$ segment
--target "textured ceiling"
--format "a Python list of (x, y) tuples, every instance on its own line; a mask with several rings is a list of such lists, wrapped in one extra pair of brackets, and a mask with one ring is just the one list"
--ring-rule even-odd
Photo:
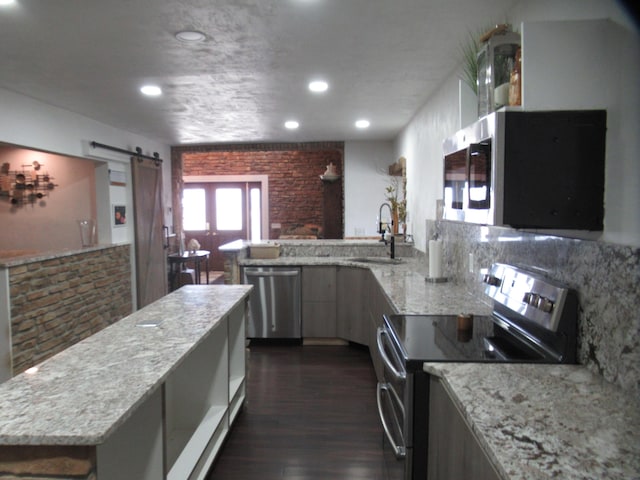
[[(515, 0), (39, 0), (16, 0), (18, 4), (0, 9), (0, 86), (51, 104), (170, 145), (227, 142), (314, 141), (392, 139), (456, 67), (460, 59), (459, 49), (468, 32), (506, 19), (506, 13)], [(197, 29), (208, 36), (204, 42), (189, 46), (176, 40), (174, 34), (183, 29)], [(316, 76), (327, 80), (331, 88), (322, 95), (312, 95), (305, 85)], [(164, 92), (160, 98), (141, 97), (138, 88), (148, 82), (159, 84)], [(372, 122), (367, 131), (356, 131), (353, 122), (363, 116)], [(301, 123), (297, 131), (284, 130), (283, 122), (293, 118)]]

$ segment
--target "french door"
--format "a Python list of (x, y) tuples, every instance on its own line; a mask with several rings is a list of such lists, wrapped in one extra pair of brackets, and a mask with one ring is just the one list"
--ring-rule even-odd
[(185, 183), (183, 193), (183, 227), (186, 242), (193, 238), (199, 242), (202, 250), (207, 250), (211, 252), (209, 263), (210, 270), (223, 271), (223, 258), (218, 251), (218, 246), (237, 240), (250, 240), (260, 239), (262, 233), (260, 225), (261, 213), (261, 184), (257, 182), (208, 182), (204, 183)]

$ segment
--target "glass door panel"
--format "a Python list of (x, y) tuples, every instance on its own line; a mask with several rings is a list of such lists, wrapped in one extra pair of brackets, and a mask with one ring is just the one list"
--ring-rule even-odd
[(208, 229), (207, 225), (206, 198), (204, 188), (186, 188), (183, 193), (182, 205), (183, 211), (183, 230), (188, 231), (204, 231)]
[(221, 231), (236, 232), (242, 230), (244, 220), (243, 209), (243, 189), (236, 187), (231, 188), (223, 187), (218, 187), (215, 191), (216, 219), (216, 231)]
[(215, 271), (223, 271), (223, 257), (218, 251), (219, 246), (236, 240), (245, 240), (258, 241), (261, 236), (261, 184), (244, 182), (212, 182), (210, 183), (186, 183), (183, 192), (183, 229), (185, 233), (185, 243), (194, 238), (201, 244), (201, 249), (211, 251), (209, 269)]

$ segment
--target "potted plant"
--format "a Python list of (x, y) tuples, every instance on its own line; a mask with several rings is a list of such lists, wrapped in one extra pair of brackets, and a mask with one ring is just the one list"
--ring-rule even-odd
[[(385, 197), (387, 201), (391, 206), (393, 221), (393, 234), (398, 236), (400, 225), (403, 225), (402, 232), (404, 235), (407, 214), (406, 185), (406, 176), (399, 177), (395, 176), (391, 176), (390, 185), (386, 187), (386, 193)], [(399, 198), (400, 194), (402, 194), (402, 199)]]

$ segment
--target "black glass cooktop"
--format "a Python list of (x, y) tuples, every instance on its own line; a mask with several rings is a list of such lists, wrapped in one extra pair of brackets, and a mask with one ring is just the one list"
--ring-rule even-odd
[(484, 337), (494, 337), (496, 327), (490, 316), (473, 316), (472, 325), (470, 329), (458, 329), (457, 315), (392, 315), (385, 318), (385, 322), (390, 330), (394, 343), (399, 346), (401, 353), (404, 358), (407, 370), (422, 370), (423, 362), (473, 362), (496, 361), (485, 354)]

